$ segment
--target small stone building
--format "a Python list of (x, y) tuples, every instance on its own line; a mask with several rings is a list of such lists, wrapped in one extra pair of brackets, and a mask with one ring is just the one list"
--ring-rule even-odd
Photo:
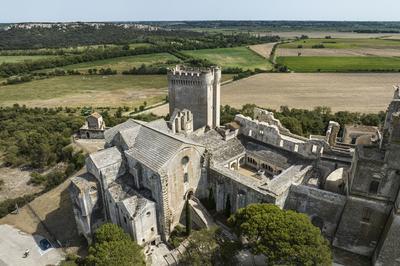
[(102, 117), (99, 113), (95, 112), (94, 112), (86, 118), (86, 120), (85, 125), (82, 126), (79, 131), (81, 140), (82, 139), (104, 139), (104, 133), (106, 129), (106, 127)]

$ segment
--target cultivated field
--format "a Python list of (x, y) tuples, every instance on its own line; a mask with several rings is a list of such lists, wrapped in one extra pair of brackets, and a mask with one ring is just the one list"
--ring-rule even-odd
[(250, 49), (263, 57), (267, 59), (269, 58), (271, 52), (273, 47), (276, 43), (265, 43), (267, 44), (263, 44), (253, 45), (249, 46)]
[(252, 51), (246, 47), (235, 47), (233, 48), (226, 48), (208, 49), (198, 50), (184, 51), (185, 54), (195, 57), (195, 58), (206, 59), (216, 64), (225, 68), (232, 67), (238, 67), (246, 70), (248, 69), (253, 70), (256, 68), (267, 70), (271, 69), (271, 65), (268, 60), (267, 60), (258, 54)]
[(34, 61), (38, 60), (43, 59), (55, 58), (57, 56), (43, 55), (36, 55), (32, 56), (0, 56), (0, 64), (3, 63), (18, 63), (26, 61)]
[(298, 31), (275, 31), (261, 32), (256, 34), (269, 35), (277, 35), (285, 39), (292, 39), (296, 37), (300, 37), (301, 35), (305, 35), (311, 38), (325, 38), (325, 36), (330, 36), (333, 38), (355, 38), (359, 39), (370, 38), (400, 38), (400, 34), (375, 33), (362, 33), (348, 32), (326, 31), (312, 31), (306, 30), (302, 31), (300, 30)]
[(400, 49), (376, 49), (372, 48), (352, 49), (309, 49), (311, 48), (301, 49), (279, 48), (277, 51), (277, 56), (298, 56), (300, 52), (301, 56), (340, 56), (338, 57), (346, 56), (367, 56), (388, 57), (400, 57)]
[(395, 40), (373, 39), (366, 39), (344, 38), (334, 38), (330, 39), (320, 38), (310, 39), (298, 40), (293, 42), (282, 44), (278, 47), (285, 48), (296, 48), (300, 45), (304, 48), (311, 48), (315, 45), (322, 44), (325, 48), (332, 49), (340, 49), (363, 48), (375, 48), (384, 49), (389, 48), (400, 49), (400, 42)]
[(121, 57), (114, 58), (83, 63), (70, 65), (60, 68), (67, 70), (76, 70), (85, 71), (91, 68), (98, 68), (96, 69), (105, 68), (110, 68), (119, 72), (130, 69), (134, 67), (139, 67), (143, 64), (153, 64), (157, 63), (160, 64), (164, 64), (168, 61), (171, 60), (175, 61), (179, 60), (174, 56), (168, 53), (159, 53), (157, 54), (149, 54), (133, 56)]
[(343, 57), (329, 57), (317, 56), (311, 57), (294, 56), (290, 57), (278, 57), (276, 62), (285, 65), (291, 70), (297, 72), (355, 72), (366, 71), (364, 72), (373, 71), (391, 71), (400, 72), (400, 58), (396, 57), (360, 57), (345, 56)]
[(393, 95), (393, 85), (398, 83), (400, 79), (400, 74), (391, 73), (345, 74), (332, 73), (306, 74), (295, 73), (289, 74), (269, 73), (267, 74), (261, 74), (223, 86), (221, 92), (222, 104), (228, 104), (232, 106), (239, 107), (247, 103), (253, 103), (266, 108), (278, 109), (284, 105), (295, 108), (300, 108), (311, 109), (316, 106), (329, 106), (334, 111), (346, 110), (356, 112), (375, 113), (381, 111), (385, 111)]

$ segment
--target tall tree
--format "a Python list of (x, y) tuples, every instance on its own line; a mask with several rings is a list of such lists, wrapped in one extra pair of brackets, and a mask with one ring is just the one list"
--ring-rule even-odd
[(254, 254), (262, 254), (266, 256), (266, 263), (269, 265), (332, 265), (332, 257), (328, 242), (322, 236), (319, 229), (312, 225), (308, 217), (303, 214), (297, 213), (293, 211), (285, 211), (278, 208), (277, 206), (269, 204), (252, 204), (232, 215), (228, 221), (238, 235), (246, 239), (251, 249)]
[(120, 228), (114, 224), (104, 224), (95, 232), (94, 243), (89, 250), (89, 255), (86, 259), (87, 265), (106, 266), (118, 266), (145, 265), (144, 255), (141, 247), (137, 244)]

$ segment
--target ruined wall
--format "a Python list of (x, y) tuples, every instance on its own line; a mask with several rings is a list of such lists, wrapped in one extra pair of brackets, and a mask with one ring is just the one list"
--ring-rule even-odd
[(235, 121), (241, 125), (240, 133), (244, 135), (268, 144), (291, 152), (297, 153), (306, 158), (311, 159), (317, 159), (323, 151), (323, 145), (322, 141), (316, 140), (309, 140), (305, 138), (291, 134), (290, 135), (282, 134), (279, 130), (278, 126), (269, 124), (265, 122), (260, 122), (257, 120), (253, 120), (240, 114), (235, 116)]
[(340, 248), (347, 250), (354, 253), (366, 256), (372, 256), (382, 233), (392, 208), (391, 205), (383, 202), (371, 200), (364, 198), (349, 196), (346, 203), (334, 240), (333, 245)]
[(284, 207), (284, 209), (294, 210), (308, 215), (313, 223), (320, 228), (324, 236), (331, 240), (333, 239), (337, 225), (339, 222), (346, 200), (345, 196), (314, 188), (302, 185), (291, 185)]
[[(394, 202), (400, 187), (400, 171), (389, 169), (387, 164), (383, 160), (384, 153), (377, 150), (379, 149), (368, 148), (364, 147), (365, 153), (370, 153), (374, 155), (374, 157), (368, 158), (359, 158), (357, 154), (353, 160), (351, 176), (351, 185), (350, 190), (352, 194), (357, 194), (366, 196), (370, 198), (385, 200)], [(371, 188), (372, 182), (377, 182), (377, 190), (372, 192)], [(379, 161), (376, 154), (382, 155)], [(361, 149), (361, 146), (356, 149)]]
[(224, 211), (229, 197), (231, 208), (231, 213), (237, 212), (237, 209), (245, 207), (250, 204), (255, 203), (270, 203), (275, 204), (276, 199), (274, 196), (258, 191), (253, 188), (233, 179), (226, 176), (226, 173), (222, 173), (216, 168), (210, 168), (209, 173), (208, 180), (209, 190), (211, 189), (214, 196), (217, 211), (220, 212)]

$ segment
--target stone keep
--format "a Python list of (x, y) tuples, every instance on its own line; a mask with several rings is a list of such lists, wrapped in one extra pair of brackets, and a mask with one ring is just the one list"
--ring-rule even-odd
[(211, 128), (219, 127), (220, 121), (220, 91), (221, 69), (217, 67), (213, 67), (204, 69), (200, 69), (184, 68), (180, 66), (177, 66), (168, 72), (169, 96), (169, 113), (172, 114), (177, 109), (182, 110), (187, 109), (191, 111), (194, 118), (193, 125), (195, 130), (207, 126)]

